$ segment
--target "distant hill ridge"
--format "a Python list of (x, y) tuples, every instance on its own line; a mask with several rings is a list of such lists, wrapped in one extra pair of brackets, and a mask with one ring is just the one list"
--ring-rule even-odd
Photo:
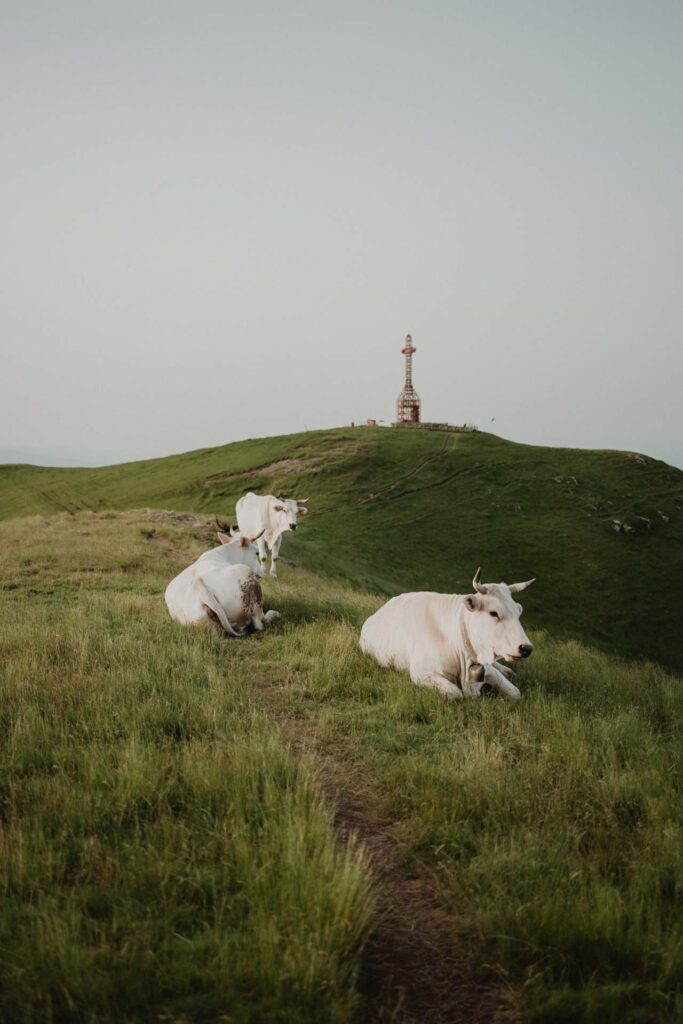
[(624, 655), (649, 658), (683, 670), (683, 652), (678, 645), (683, 623), (683, 472), (662, 462), (630, 452), (559, 449), (516, 444), (490, 434), (364, 427), (312, 432), (239, 442), (165, 458), (92, 469), (0, 466), (0, 518), (92, 510), (150, 507), (233, 516), (235, 500), (248, 489), (310, 498), (310, 515), (299, 534), (284, 540), (283, 555), (328, 575), (345, 577), (368, 589), (389, 594), (406, 589), (469, 590), (474, 571), (481, 563), (484, 580), (539, 578), (525, 597), (525, 621), (564, 637), (573, 636)]

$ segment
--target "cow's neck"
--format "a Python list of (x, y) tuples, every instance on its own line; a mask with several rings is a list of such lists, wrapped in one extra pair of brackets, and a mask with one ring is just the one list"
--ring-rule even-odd
[(466, 622), (466, 612), (462, 608), (461, 615), (461, 630), (464, 649), (468, 659), (473, 663), (478, 663), (477, 657), (471, 642)]

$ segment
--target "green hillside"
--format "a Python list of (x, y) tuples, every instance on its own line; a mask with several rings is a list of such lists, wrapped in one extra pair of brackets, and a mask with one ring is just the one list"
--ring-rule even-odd
[(683, 473), (657, 460), (628, 452), (571, 450), (515, 444), (489, 434), (415, 429), (348, 428), (247, 441), (166, 458), (95, 469), (60, 469), (19, 466), (0, 467), (0, 518), (67, 511), (150, 507), (233, 516), (235, 500), (248, 489), (310, 497), (310, 515), (297, 535), (285, 538), (282, 554), (306, 567), (383, 594), (411, 588), (461, 591), (468, 589), (473, 572), (481, 563), (485, 578), (513, 580), (537, 576), (538, 584), (525, 595), (526, 622), (562, 638), (575, 637), (623, 655), (653, 659), (683, 669), (683, 653), (678, 642), (683, 610), (680, 582), (683, 565)]
[(263, 580), (265, 602), (283, 615), (267, 632), (234, 641), (171, 621), (162, 597), (167, 581), (205, 548), (212, 534), (211, 518), (140, 510), (66, 513), (0, 522), (0, 1018), (5, 1023), (344, 1024), (667, 1024), (683, 1020), (683, 804), (681, 679), (645, 661), (637, 665), (531, 630), (536, 651), (516, 675), (524, 699), (449, 702), (435, 691), (413, 686), (404, 673), (385, 670), (358, 649), (358, 628), (382, 598), (297, 566), (283, 565), (279, 581)]

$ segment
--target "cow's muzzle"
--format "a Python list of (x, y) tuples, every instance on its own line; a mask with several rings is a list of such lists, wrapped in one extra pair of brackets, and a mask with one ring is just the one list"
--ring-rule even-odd
[(518, 649), (520, 658), (525, 658), (529, 657), (533, 651), (533, 646), (530, 644), (521, 644)]
[(296, 531), (297, 527), (297, 524), (295, 523), (290, 523), (290, 530), (295, 531)]

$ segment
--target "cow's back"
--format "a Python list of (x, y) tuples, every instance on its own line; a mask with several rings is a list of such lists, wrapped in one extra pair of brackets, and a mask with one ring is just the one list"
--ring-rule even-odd
[(228, 543), (208, 550), (200, 555), (194, 564), (198, 567), (198, 571), (207, 571), (211, 568), (219, 568), (229, 565), (246, 565), (253, 571), (258, 572), (259, 566), (257, 551), (254, 546), (242, 547), (240, 543)]
[(426, 654), (431, 647), (436, 657), (437, 650), (448, 642), (448, 626), (452, 613), (452, 596), (431, 592), (411, 592), (396, 596), (387, 602), (365, 622), (361, 630), (360, 645), (362, 650), (376, 658), (382, 665), (391, 665), (401, 669), (409, 669), (416, 656)]
[(248, 492), (236, 502), (236, 515), (239, 529), (242, 534), (253, 537), (267, 527), (270, 504), (270, 497), (257, 495), (252, 492)]

